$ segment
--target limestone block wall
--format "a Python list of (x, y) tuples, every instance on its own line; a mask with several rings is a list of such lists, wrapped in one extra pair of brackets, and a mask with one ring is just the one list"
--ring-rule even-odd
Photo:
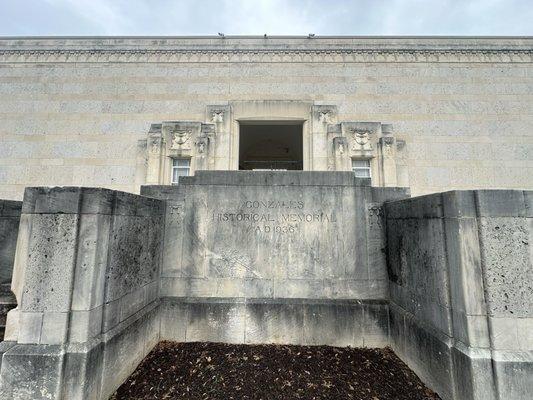
[(6, 338), (0, 349), (0, 390), (8, 398), (45, 398), (92, 399), (107, 398), (132, 371), (158, 341), (158, 289), (163, 209), (160, 201), (131, 194), (102, 189), (64, 187), (66, 188), (28, 188), (25, 193), (13, 280), (13, 289), (18, 301), (18, 307), (9, 313)]
[(491, 188), (533, 189), (533, 134), (530, 128), (533, 116), (533, 88), (532, 38), (510, 38), (395, 38), (262, 38), (44, 39), (0, 39), (0, 197), (21, 200), (25, 186), (48, 185), (86, 185), (135, 192), (146, 182), (145, 148), (138, 148), (138, 139), (145, 139), (151, 124), (174, 120), (205, 121), (206, 106), (246, 100), (290, 100), (338, 106), (338, 121), (373, 121), (393, 125), (396, 138), (406, 143), (397, 153), (400, 182), (411, 187), (413, 195), (456, 189)]
[(11, 291), (11, 282), (18, 232), (22, 203), (17, 201), (0, 200), (0, 341), (3, 339), (5, 327), (7, 312), (16, 306), (16, 301)]
[(531, 285), (533, 277), (533, 264), (529, 243), (533, 230), (531, 191), (455, 191), (386, 203), (388, 268), (390, 284), (390, 315), (391, 341), (394, 351), (445, 399), (528, 399), (533, 389), (530, 378), (533, 371), (531, 316), (533, 293)]
[(199, 171), (196, 176), (182, 179), (178, 186), (142, 186), (142, 194), (166, 200), (166, 213), (164, 247), (161, 281), (162, 311), (161, 338), (182, 341), (220, 341), (240, 343), (280, 343), (385, 346), (388, 342), (388, 284), (384, 253), (385, 241), (382, 208), (383, 201), (407, 197), (409, 191), (399, 188), (371, 188), (368, 180), (355, 179), (351, 172), (303, 172)]

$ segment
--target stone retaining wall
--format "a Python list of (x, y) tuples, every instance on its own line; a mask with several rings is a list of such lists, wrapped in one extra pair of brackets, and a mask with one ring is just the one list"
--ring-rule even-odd
[[(409, 191), (399, 188), (377, 188), (369, 186), (369, 180), (357, 179), (349, 172), (224, 172), (200, 171), (195, 177), (181, 178), (179, 186), (142, 186), (141, 194), (165, 200), (167, 208), (161, 281), (161, 295), (165, 302), (161, 309), (162, 337), (169, 340), (186, 341), (206, 340), (239, 343), (277, 343), (316, 344), (318, 339), (324, 344), (384, 346), (388, 343), (388, 287), (385, 257), (385, 233), (381, 208), (384, 201), (406, 197)], [(320, 319), (328, 322), (326, 327), (318, 323)]]
[(390, 282), (390, 316), (391, 342), (395, 351), (418, 374), (445, 399), (529, 399), (533, 390), (533, 287), (533, 269), (530, 243), (533, 233), (533, 193), (526, 191), (455, 191), (398, 201), (386, 204), (389, 278)]
[(159, 304), (158, 288), (163, 208), (160, 201), (131, 194), (101, 189), (67, 188), (27, 188), (24, 199), (13, 282), (13, 287), (19, 306), (9, 313), (6, 340), (0, 346), (0, 392), (8, 398), (43, 398), (88, 399), (107, 398), (126, 378), (159, 340), (157, 311)]
[(520, 191), (457, 191), (414, 198), (401, 188), (376, 188), (346, 172), (205, 172), (183, 179), (178, 186), (149, 186), (142, 189), (144, 196), (101, 189), (79, 188), (27, 188), (20, 223), (12, 286), (19, 305), (9, 313), (5, 342), (0, 343), (0, 391), (7, 399), (107, 399), (159, 340), (382, 347), (389, 345), (443, 400), (523, 400), (531, 398), (533, 369), (533, 274), (531, 246), (533, 227), (533, 192)]

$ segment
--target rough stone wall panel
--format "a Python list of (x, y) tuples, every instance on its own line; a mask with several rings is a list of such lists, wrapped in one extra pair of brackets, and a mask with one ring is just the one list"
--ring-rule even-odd
[(32, 235), (30, 241), (28, 259), (26, 270), (26, 281), (22, 298), (22, 310), (35, 312), (50, 311), (67, 312), (70, 308), (70, 294), (73, 278), (74, 261), (76, 248), (78, 214), (37, 214), (33, 216), (32, 229)]
[[(528, 399), (533, 388), (526, 376), (531, 373), (532, 357), (531, 311), (533, 307), (533, 273), (531, 253), (531, 192), (514, 190), (454, 191), (386, 204), (390, 295), (390, 316), (392, 346), (409, 365), (445, 399)], [(433, 264), (432, 259), (440, 259), (442, 275), (432, 275), (424, 266)], [(427, 296), (432, 290), (435, 285), (443, 296)], [(440, 204), (443, 212), (434, 213), (439, 207), (431, 207)], [(446, 308), (439, 309), (443, 297)], [(417, 289), (409, 290), (414, 285)]]
[(489, 315), (497, 317), (513, 316), (517, 318), (522, 317), (533, 318), (533, 267), (529, 253), (530, 241), (530, 232), (529, 221), (522, 217), (496, 217), (492, 218), (481, 218), (480, 229), (481, 246), (484, 265), (487, 302)]
[(133, 290), (156, 280), (160, 256), (160, 230), (162, 220), (160, 216), (152, 217), (114, 215), (109, 252), (110, 257), (109, 266), (107, 272), (106, 301), (112, 301), (123, 296)]

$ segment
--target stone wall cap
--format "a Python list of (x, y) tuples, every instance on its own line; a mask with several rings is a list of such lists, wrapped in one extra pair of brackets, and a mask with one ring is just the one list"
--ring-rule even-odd
[(211, 185), (234, 186), (353, 186), (370, 187), (371, 183), (370, 179), (356, 178), (352, 172), (346, 171), (238, 171), (197, 171), (194, 176), (180, 178), (180, 185)]
[(162, 213), (164, 209), (163, 203), (156, 199), (136, 194), (103, 188), (91, 187), (63, 186), (65, 187), (26, 187), (22, 207), (22, 213), (27, 214), (102, 214), (125, 215), (140, 215), (145, 216)]
[(531, 50), (533, 46), (533, 36), (312, 36), (249, 36), (229, 35), (224, 37), (218, 36), (92, 36), (54, 36), (0, 37), (0, 49), (65, 49), (106, 49), (127, 50), (140, 49), (175, 50), (193, 50), (224, 49), (230, 51), (267, 49), (292, 51), (296, 50), (375, 49), (406, 50), (413, 49), (430, 51), (448, 49), (475, 50), (481, 48), (487, 49), (520, 48)]

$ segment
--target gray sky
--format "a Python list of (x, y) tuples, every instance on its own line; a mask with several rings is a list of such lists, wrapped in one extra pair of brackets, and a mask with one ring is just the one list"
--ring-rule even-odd
[(234, 34), (305, 35), (309, 33), (320, 35), (533, 35), (533, 0), (289, 0), (0, 0), (0, 36), (53, 35), (216, 35), (218, 31), (229, 35)]

